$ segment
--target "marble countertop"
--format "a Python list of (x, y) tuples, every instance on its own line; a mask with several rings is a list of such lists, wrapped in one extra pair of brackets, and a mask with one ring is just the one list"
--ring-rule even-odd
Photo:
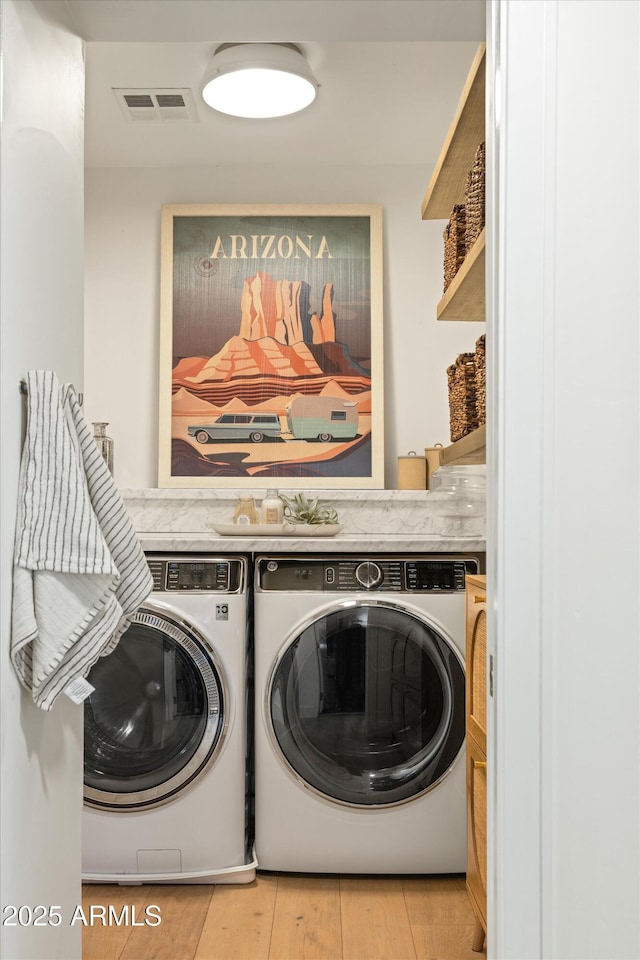
[(247, 535), (237, 535), (233, 529), (216, 532), (221, 527), (230, 527), (236, 504), (238, 491), (224, 490), (170, 490), (149, 489), (122, 491), (129, 515), (144, 549), (149, 552), (229, 554), (281, 553), (320, 554), (372, 553), (391, 554), (486, 552), (484, 503), (476, 504), (472, 511), (465, 505), (451, 516), (442, 514), (437, 499), (428, 491), (359, 490), (321, 492), (321, 498), (337, 508), (342, 528), (335, 536), (276, 535), (261, 526)]
[(375, 534), (340, 533), (333, 537), (257, 536), (222, 536), (215, 533), (138, 532), (138, 537), (144, 550), (148, 552), (201, 552), (225, 554), (232, 553), (290, 553), (323, 554), (368, 552), (367, 553), (452, 553), (485, 552), (486, 546), (484, 539), (432, 535), (379, 533)]

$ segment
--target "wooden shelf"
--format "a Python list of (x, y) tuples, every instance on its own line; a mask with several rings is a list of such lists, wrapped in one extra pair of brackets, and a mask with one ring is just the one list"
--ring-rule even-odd
[(484, 227), (437, 306), (437, 319), (445, 321), (485, 321), (485, 229)]
[(472, 165), (478, 145), (485, 140), (485, 66), (486, 46), (483, 42), (479, 47), (470, 70), (454, 117), (437, 162), (422, 205), (422, 219), (449, 219), (454, 204), (464, 202), (465, 186), (467, 174)]
[(461, 439), (442, 449), (440, 453), (440, 465), (446, 465), (460, 464), (465, 465), (482, 464), (486, 463), (486, 425), (483, 425)]

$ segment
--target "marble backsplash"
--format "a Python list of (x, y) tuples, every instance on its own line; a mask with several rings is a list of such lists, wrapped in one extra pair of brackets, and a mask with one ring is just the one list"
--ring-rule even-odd
[[(415, 490), (318, 490), (306, 493), (336, 509), (344, 533), (394, 535), (400, 534), (484, 538), (486, 533), (486, 514), (484, 500), (450, 500), (444, 503), (429, 491)], [(228, 489), (220, 490), (168, 489), (149, 488), (138, 490), (126, 489), (120, 490), (137, 533), (205, 533), (213, 530), (214, 524), (231, 524), (238, 495), (247, 491)], [(266, 493), (266, 489), (252, 492), (258, 504)], [(283, 491), (291, 495), (297, 491)]]

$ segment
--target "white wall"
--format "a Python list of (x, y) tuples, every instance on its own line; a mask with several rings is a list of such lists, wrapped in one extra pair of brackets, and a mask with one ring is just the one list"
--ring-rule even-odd
[(155, 487), (157, 479), (160, 206), (164, 203), (244, 202), (381, 203), (384, 221), (385, 488), (397, 486), (397, 456), (449, 440), (446, 368), (460, 352), (474, 349), (476, 339), (484, 332), (484, 324), (437, 323), (434, 308), (442, 294), (443, 222), (422, 222), (419, 209), (431, 171), (421, 166), (347, 166), (311, 163), (302, 165), (255, 164), (159, 169), (87, 169), (86, 174), (86, 245), (85, 406), (88, 420), (108, 420), (115, 450), (115, 479), (121, 488)]
[(2, 639), (0, 654), (0, 838), (1, 842), (0, 903), (3, 909), (8, 905), (59, 905), (64, 919), (60, 926), (4, 926), (0, 930), (0, 955), (7, 960), (72, 960), (81, 956), (81, 928), (68, 926), (71, 913), (80, 896), (80, 819), (82, 800), (82, 708), (63, 702), (47, 714), (35, 708), (14, 677), (9, 658), (11, 575), (18, 474), (25, 408), (18, 384), (29, 368), (55, 369), (61, 382), (70, 380), (82, 389), (83, 211), (83, 50), (79, 39), (46, 22), (46, 9), (27, 0), (3, 0), (1, 11), (2, 85), (1, 172), (0, 344), (2, 469), (0, 473), (0, 623)]
[(499, 177), (493, 177), (490, 193), (495, 220), (489, 249), (493, 267), (491, 353), (495, 405), (488, 444), (490, 470), (489, 587), (495, 599), (489, 628), (495, 659), (496, 696), (489, 750), (490, 811), (497, 825), (490, 846), (490, 957), (568, 960), (636, 960), (640, 955), (640, 642), (640, 585), (639, 286), (640, 4), (635, 0), (504, 0), (491, 4), (499, 61), (492, 69), (497, 91)]

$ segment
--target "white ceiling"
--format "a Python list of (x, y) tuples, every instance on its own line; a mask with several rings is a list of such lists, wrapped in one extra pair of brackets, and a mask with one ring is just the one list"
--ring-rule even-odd
[[(64, 0), (64, 15), (87, 42), (86, 139), (86, 166), (175, 166), (238, 163), (435, 163), (476, 48), (485, 33), (485, 0)], [(217, 46), (226, 41), (291, 41), (302, 47), (321, 86), (315, 104), (299, 114), (274, 120), (241, 120), (216, 114), (204, 105), (199, 94), (201, 79)], [(128, 122), (111, 89), (116, 88), (189, 88), (197, 104), (198, 121)]]

